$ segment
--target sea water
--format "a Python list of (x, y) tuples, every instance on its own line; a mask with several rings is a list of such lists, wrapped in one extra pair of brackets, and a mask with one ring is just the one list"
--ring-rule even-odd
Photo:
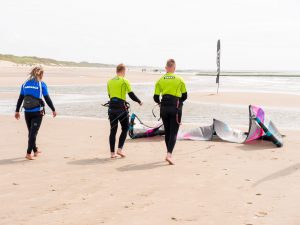
[[(291, 94), (299, 96), (299, 101), (295, 103), (295, 107), (290, 108), (284, 107), (263, 107), (268, 115), (280, 129), (299, 129), (300, 125), (300, 77), (220, 77), (220, 92), (245, 92), (268, 93), (278, 93)], [(107, 118), (107, 108), (100, 105), (108, 101), (108, 97), (106, 91), (106, 84), (101, 84), (97, 85), (84, 85), (80, 86), (74, 85), (49, 85), (49, 90), (53, 101), (59, 115), (77, 117)], [(208, 103), (204, 103), (192, 101), (186, 101), (184, 108), (184, 112), (183, 123), (191, 123), (201, 126), (211, 124), (213, 117), (222, 120), (234, 126), (248, 126), (249, 120), (249, 116), (247, 104), (249, 104), (245, 99), (245, 104), (241, 105)], [(135, 112), (142, 120), (156, 122), (152, 114), (152, 109), (155, 104), (152, 99), (153, 95), (154, 83), (132, 83), (133, 90), (145, 104), (141, 107), (134, 103), (131, 103), (131, 112)], [(188, 75), (189, 77), (187, 84), (188, 93), (197, 92), (201, 92), (216, 93), (215, 77), (209, 76), (204, 76)], [(0, 114), (13, 114), (17, 99), (0, 99)], [(0, 93), (18, 93), (20, 88), (14, 87), (0, 87)], [(158, 117), (159, 112), (158, 108), (155, 108), (154, 112)], [(49, 108), (46, 113), (50, 113)]]

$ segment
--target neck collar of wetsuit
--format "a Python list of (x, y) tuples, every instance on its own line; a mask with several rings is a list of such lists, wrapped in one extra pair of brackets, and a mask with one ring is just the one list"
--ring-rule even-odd
[(174, 74), (174, 73), (169, 72), (171, 73), (166, 73), (165, 76), (175, 75)]

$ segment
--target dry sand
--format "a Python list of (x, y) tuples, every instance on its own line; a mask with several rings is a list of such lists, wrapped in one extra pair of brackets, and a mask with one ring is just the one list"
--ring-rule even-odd
[[(43, 152), (39, 160), (29, 161), (24, 160), (27, 138), (27, 133), (24, 118), (19, 121), (14, 120), (13, 116), (0, 116), (0, 147), (1, 151), (0, 164), (0, 224), (33, 225), (63, 224), (72, 225), (96, 225), (100, 224), (117, 225), (171, 225), (175, 224), (218, 225), (300, 225), (299, 209), (300, 205), (300, 164), (299, 159), (300, 131), (283, 131), (286, 135), (284, 148), (277, 148), (271, 143), (258, 141), (248, 145), (227, 143), (218, 141), (204, 142), (179, 141), (174, 152), (176, 162), (176, 166), (169, 166), (164, 162), (165, 146), (162, 137), (136, 140), (127, 140), (125, 148), (128, 158), (113, 160), (108, 159), (109, 154), (108, 137), (109, 129), (107, 120), (58, 117), (58, 118), (45, 117), (38, 138), (38, 145)], [(113, 71), (108, 69), (102, 70), (96, 69), (50, 68), (47, 84), (92, 84), (104, 82)], [(246, 93), (235, 94), (227, 93), (214, 97), (208, 93), (191, 94), (191, 101), (200, 101), (221, 104), (240, 104)], [(0, 86), (18, 86), (23, 75), (29, 69), (18, 67), (17, 72), (10, 66), (0, 70)], [(259, 95), (251, 95), (259, 104), (276, 105), (276, 103), (267, 93), (264, 98)], [(293, 96), (279, 95), (286, 107), (292, 106), (288, 101), (294, 101)], [(140, 80), (141, 73), (130, 71), (132, 82)], [(152, 81), (157, 80), (158, 74), (149, 74), (142, 81)], [(16, 97), (9, 94), (2, 93), (0, 97), (7, 98)]]
[(0, 224), (75, 224), (142, 224), (146, 225), (161, 224), (167, 225), (176, 224), (230, 225), (249, 224), (296, 225), (300, 224), (299, 208), (300, 204), (299, 190), (300, 186), (299, 167), (299, 132), (286, 131), (285, 146), (277, 149), (269, 142), (256, 142), (250, 145), (233, 144), (216, 141), (204, 142), (179, 141), (175, 150), (176, 166), (167, 166), (163, 159), (166, 151), (162, 137), (137, 140), (128, 140), (126, 144), (127, 159), (108, 160), (108, 121), (89, 119), (45, 118), (38, 140), (38, 145), (43, 152), (41, 157), (33, 162), (24, 160), (26, 141), (26, 129), (24, 120), (16, 121), (12, 117), (1, 116), (0, 145), (1, 153), (0, 166), (1, 170), (0, 179)]

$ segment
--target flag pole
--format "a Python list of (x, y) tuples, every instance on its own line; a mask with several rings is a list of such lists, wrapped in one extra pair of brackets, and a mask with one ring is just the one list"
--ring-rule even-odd
[(217, 43), (217, 61), (216, 59), (217, 67), (217, 72), (216, 83), (218, 84), (217, 89), (217, 95), (219, 92), (220, 76), (220, 55), (221, 49), (220, 38)]

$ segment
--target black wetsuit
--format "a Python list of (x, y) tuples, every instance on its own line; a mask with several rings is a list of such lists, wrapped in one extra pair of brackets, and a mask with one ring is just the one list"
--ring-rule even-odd
[[(39, 112), (25, 112), (25, 117), (26, 123), (28, 130), (28, 141), (27, 154), (31, 154), (33, 150), (33, 152), (37, 152), (36, 139), (38, 132), (42, 122), (43, 116), (43, 112), (41, 111), (37, 111)], [(53, 111), (55, 111), (55, 108), (49, 95), (45, 96), (44, 97), (44, 98), (47, 104), (51, 109)], [(24, 95), (20, 95), (17, 104), (16, 108), (16, 112), (19, 112), (24, 99)]]
[(172, 153), (176, 143), (177, 135), (181, 121), (182, 113), (183, 102), (187, 99), (187, 93), (183, 93), (181, 98), (169, 95), (164, 95), (160, 103), (159, 95), (154, 95), (154, 101), (159, 104), (160, 104), (161, 108), (160, 109), (160, 115), (162, 119), (164, 125), (165, 133), (165, 141), (168, 153)]
[[(108, 113), (109, 118), (110, 122), (110, 127), (111, 127), (109, 139), (110, 146), (110, 150), (111, 152), (115, 152), (116, 133), (117, 133), (118, 127), (118, 122), (120, 122), (122, 131), (121, 132), (119, 139), (118, 146), (119, 149), (122, 149), (124, 145), (127, 135), (129, 128), (129, 115), (124, 100), (117, 98), (111, 98), (110, 101)], [(141, 102), (136, 95), (132, 92), (128, 94), (131, 99), (136, 102), (141, 103)]]

